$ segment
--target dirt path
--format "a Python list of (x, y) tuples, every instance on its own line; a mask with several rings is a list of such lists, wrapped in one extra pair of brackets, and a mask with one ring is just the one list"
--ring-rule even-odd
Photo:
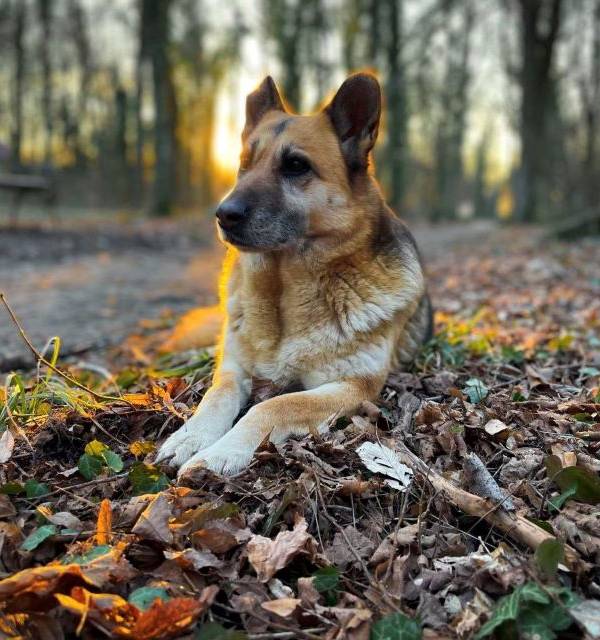
[[(93, 351), (117, 344), (134, 331), (141, 319), (155, 319), (168, 314), (179, 314), (195, 306), (215, 301), (215, 284), (219, 263), (219, 250), (202, 239), (211, 235), (210, 229), (184, 224), (145, 222), (135, 226), (83, 227), (46, 231), (36, 229), (0, 230), (0, 286), (36, 346), (41, 348), (51, 336), (61, 336), (63, 354)], [(491, 233), (493, 223), (479, 222), (435, 227), (417, 226), (414, 231), (425, 258), (430, 258), (465, 243), (474, 243)], [(0, 371), (31, 366), (32, 360), (5, 312), (0, 309)]]

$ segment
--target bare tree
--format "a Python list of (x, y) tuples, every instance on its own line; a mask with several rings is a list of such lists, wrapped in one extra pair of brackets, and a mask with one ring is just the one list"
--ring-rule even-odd
[(86, 121), (90, 81), (92, 72), (91, 49), (85, 10), (79, 0), (70, 0), (68, 18), (70, 22), (70, 36), (74, 44), (79, 70), (79, 86), (77, 99), (76, 116), (74, 120), (74, 147), (77, 163), (80, 165), (85, 163), (85, 153), (81, 138), (81, 124)]
[(13, 170), (18, 170), (21, 166), (21, 151), (23, 135), (23, 102), (24, 90), (25, 56), (24, 37), (27, 8), (25, 2), (14, 2), (13, 7), (14, 15), (12, 40), (13, 44), (13, 70), (12, 93), (12, 115), (11, 148), (12, 157), (11, 162)]
[[(471, 41), (475, 12), (472, 0), (467, 0), (459, 5), (445, 5), (444, 10), (449, 13), (446, 21), (447, 37), (447, 46), (446, 50), (447, 62), (442, 84), (440, 111), (437, 127), (435, 146), (435, 170), (437, 203), (434, 212), (434, 218), (448, 217), (456, 213), (460, 187), (464, 180), (462, 155), (466, 126), (466, 118), (469, 108), (469, 95), (468, 90), (471, 76), (469, 64)], [(452, 24), (450, 12), (455, 8), (460, 10), (459, 19)]]
[(53, 0), (38, 0), (38, 12), (41, 25), (41, 36), (39, 48), (42, 71), (42, 76), (43, 90), (42, 95), (43, 115), (45, 127), (45, 135), (44, 158), (46, 165), (50, 165), (52, 161), (53, 127), (54, 123), (52, 85), (52, 67), (49, 47), (52, 38)]
[(177, 112), (177, 105), (171, 65), (169, 57), (170, 19), (171, 0), (141, 0), (141, 31), (143, 42), (140, 49), (149, 60), (152, 68), (154, 115), (154, 139), (155, 159), (153, 193), (150, 211), (153, 215), (168, 215), (171, 211), (175, 195), (176, 165), (176, 143), (175, 132)]
[(283, 67), (281, 86), (286, 99), (294, 109), (301, 108), (301, 93), (302, 70), (301, 49), (304, 21), (303, 16), (305, 0), (265, 0), (264, 9), (266, 34), (275, 41), (277, 55)]
[(521, 62), (519, 77), (522, 95), (521, 99), (520, 120), (521, 158), (518, 181), (520, 186), (517, 201), (517, 218), (528, 223), (535, 220), (539, 213), (547, 166), (545, 161), (548, 126), (554, 102), (552, 68), (561, 25), (562, 0), (518, 0), (520, 20)]
[(386, 85), (388, 108), (387, 146), (386, 153), (389, 163), (390, 203), (397, 211), (402, 208), (406, 179), (408, 149), (407, 130), (407, 112), (406, 81), (403, 58), (403, 43), (404, 37), (403, 22), (404, 0), (388, 0), (388, 13), (387, 64)]

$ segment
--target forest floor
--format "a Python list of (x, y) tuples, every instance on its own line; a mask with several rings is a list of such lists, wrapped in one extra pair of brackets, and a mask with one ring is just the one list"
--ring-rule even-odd
[[(73, 356), (61, 362), (56, 341), (45, 352), (51, 366), (8, 375), (0, 397), (0, 637), (58, 639), (66, 637), (237, 639), (385, 639), (499, 637), (600, 638), (600, 241), (586, 239), (567, 244), (547, 240), (539, 230), (498, 228), (487, 224), (417, 230), (427, 264), (438, 332), (410, 371), (392, 373), (377, 403), (363, 405), (358, 416), (337, 420), (328, 433), (261, 449), (248, 470), (230, 479), (202, 472), (189, 487), (175, 485), (171, 469), (152, 465), (156, 444), (180, 425), (198, 403), (210, 379), (212, 359), (206, 352), (157, 355), (154, 349), (178, 313), (198, 302), (211, 301), (217, 258), (212, 248), (199, 252), (200, 240), (184, 241), (169, 227), (139, 245), (72, 241), (81, 250), (68, 258), (48, 240), (39, 259), (19, 258), (27, 244), (8, 241), (0, 269), (5, 296), (38, 346), (57, 333)], [(7, 367), (27, 361), (15, 326), (1, 308), (0, 338)], [(92, 316), (97, 318), (91, 334), (79, 333)]]

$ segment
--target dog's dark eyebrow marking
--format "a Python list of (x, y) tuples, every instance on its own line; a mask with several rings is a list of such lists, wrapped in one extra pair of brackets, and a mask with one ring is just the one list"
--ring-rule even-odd
[(279, 136), (285, 130), (291, 119), (287, 118), (282, 120), (275, 125), (273, 129), (275, 137)]

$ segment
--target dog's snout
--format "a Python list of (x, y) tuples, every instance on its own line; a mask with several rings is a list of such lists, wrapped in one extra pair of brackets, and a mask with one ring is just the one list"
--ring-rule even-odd
[(221, 226), (225, 229), (231, 229), (242, 221), (248, 215), (250, 208), (248, 204), (243, 200), (239, 198), (229, 198), (221, 203), (216, 212), (216, 216)]

